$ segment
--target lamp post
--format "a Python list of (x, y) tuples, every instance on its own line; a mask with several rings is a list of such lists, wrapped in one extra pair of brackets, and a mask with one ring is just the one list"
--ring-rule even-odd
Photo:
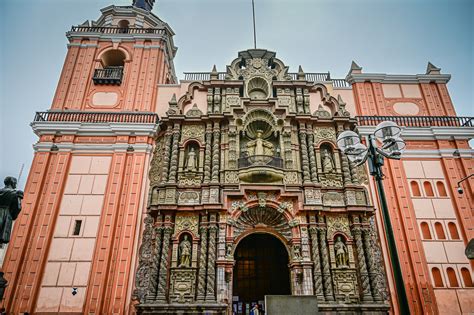
[(408, 302), (396, 246), (394, 235), (384, 191), (382, 166), (384, 165), (384, 158), (395, 159), (400, 159), (406, 143), (400, 138), (401, 129), (396, 123), (389, 121), (384, 121), (375, 128), (375, 132), (368, 137), (368, 147), (361, 142), (357, 133), (348, 130), (340, 133), (337, 139), (337, 145), (342, 152), (347, 155), (348, 159), (357, 166), (362, 164), (368, 160), (370, 174), (375, 178), (382, 215), (384, 223), (391, 263), (393, 269), (394, 277), (399, 305), (400, 314), (410, 314)]

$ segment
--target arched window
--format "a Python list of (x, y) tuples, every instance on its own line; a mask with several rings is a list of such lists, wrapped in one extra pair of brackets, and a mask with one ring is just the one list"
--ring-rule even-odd
[(120, 20), (118, 23), (118, 27), (124, 29), (130, 28), (129, 27), (130, 22), (127, 20)]
[(458, 231), (455, 223), (451, 222), (448, 223), (448, 228), (450, 233), (451, 239), (460, 239)]
[(421, 195), (420, 187), (419, 186), (417, 181), (411, 181), (410, 183), (412, 192), (412, 196), (416, 197), (420, 197)]
[(440, 270), (436, 267), (432, 268), (432, 274), (435, 287), (444, 287), (444, 286)]
[(126, 56), (124, 52), (118, 49), (112, 49), (103, 53), (101, 57), (101, 62), (102, 68), (95, 69), (93, 77), (94, 84), (105, 84), (120, 85), (122, 82), (123, 72)]
[(434, 193), (431, 183), (429, 181), (425, 181), (423, 184), (423, 185), (425, 192), (426, 196), (429, 197), (434, 197)]
[(468, 269), (468, 268), (463, 267), (462, 269), (461, 267), (461, 273), (463, 280), (465, 288), (466, 287), (473, 287), (472, 279), (471, 277), (471, 273)]
[(124, 52), (119, 49), (112, 49), (107, 51), (102, 55), (101, 59), (102, 65), (104, 68), (111, 67), (123, 67), (125, 62), (126, 56)]
[(435, 229), (437, 237), (437, 239), (446, 239), (446, 236), (443, 228), (441, 223), (440, 222), (436, 222), (435, 225)]
[(437, 186), (438, 193), (440, 197), (447, 197), (447, 194), (444, 183), (441, 181), (437, 181), (436, 184), (436, 188)]
[(450, 288), (451, 287), (458, 287), (459, 285), (456, 275), (456, 274), (453, 268), (449, 267), (447, 269), (447, 274)]
[(428, 222), (422, 222), (421, 225), (421, 230), (423, 239), (432, 239), (429, 227), (430, 226), (426, 223)]

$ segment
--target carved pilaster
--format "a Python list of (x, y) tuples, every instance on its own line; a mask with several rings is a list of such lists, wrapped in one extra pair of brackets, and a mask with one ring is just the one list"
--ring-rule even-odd
[(207, 106), (208, 104), (207, 111), (208, 114), (213, 113), (213, 90), (212, 88), (208, 88), (207, 101)]
[(352, 183), (357, 185), (360, 184), (359, 179), (357, 173), (357, 168), (350, 160), (349, 162), (350, 172), (352, 180)]
[(221, 109), (221, 93), (220, 88), (215, 88), (214, 93), (214, 113), (220, 113)]
[(180, 133), (180, 126), (176, 123), (173, 129), (172, 145), (171, 154), (170, 166), (168, 182), (173, 183), (177, 182), (176, 181), (176, 177), (178, 166), (179, 141)]
[(158, 226), (154, 228), (155, 236), (155, 249), (153, 253), (152, 262), (150, 268), (149, 278), (150, 283), (149, 290), (150, 294), (148, 295), (153, 298), (156, 296), (157, 292), (158, 284), (159, 268), (160, 256), (161, 252), (162, 230), (163, 230), (162, 226)]
[(318, 232), (314, 226), (309, 229), (311, 238), (311, 243), (312, 247), (311, 247), (313, 263), (314, 263), (313, 267), (314, 289), (315, 294), (320, 300), (324, 300), (324, 296), (322, 278), (321, 268), (319, 247)]
[(154, 265), (154, 261), (156, 249), (160, 244), (157, 240), (157, 235), (153, 226), (153, 219), (150, 215), (144, 219), (145, 227), (139, 252), (139, 263), (136, 275), (136, 282), (134, 296), (140, 303), (144, 303), (151, 295), (154, 298), (156, 291), (156, 286), (157, 266)]
[(310, 182), (311, 178), (310, 177), (310, 173), (308, 157), (307, 136), (306, 131), (302, 128), (304, 128), (304, 126), (300, 126), (299, 135), (300, 141), (301, 155), (302, 161), (303, 179), (304, 183), (306, 183)]
[(292, 147), (291, 142), (291, 130), (284, 130), (282, 136), (283, 136), (284, 152), (284, 156), (286, 169), (293, 169)]
[(361, 278), (362, 296), (362, 300), (365, 302), (369, 302), (373, 301), (371, 293), (370, 286), (369, 276), (366, 265), (364, 247), (363, 249), (362, 233), (361, 229), (358, 225), (352, 228), (352, 233), (356, 242), (357, 257), (360, 277)]
[(296, 98), (297, 112), (300, 113), (304, 113), (303, 102), (304, 102), (303, 97), (302, 90), (301, 88), (297, 88), (296, 91)]
[(317, 169), (315, 154), (314, 145), (314, 135), (311, 126), (308, 130), (307, 138), (308, 142), (309, 159), (310, 163), (311, 177), (312, 182), (316, 183), (318, 182)]
[(160, 263), (159, 278), (158, 285), (157, 296), (156, 300), (162, 302), (166, 302), (166, 297), (167, 279), (169, 267), (169, 258), (168, 260), (169, 252), (170, 239), (173, 229), (171, 226), (164, 226), (163, 229), (163, 241), (161, 253)]
[(205, 138), (205, 148), (204, 169), (204, 183), (209, 183), (210, 181), (211, 176), (211, 172), (212, 144), (212, 126), (209, 122), (206, 127)]
[(219, 180), (219, 171), (220, 167), (219, 163), (220, 149), (220, 127), (218, 122), (214, 123), (213, 133), (212, 154), (212, 182), (218, 182)]
[(323, 279), (324, 294), (327, 301), (334, 301), (334, 295), (332, 279), (330, 269), (329, 255), (328, 253), (326, 241), (326, 231), (327, 231), (326, 227), (318, 227), (320, 245), (322, 261)]
[(164, 153), (163, 162), (162, 177), (161, 175), (162, 182), (166, 182), (168, 179), (168, 174), (170, 161), (171, 141), (172, 137), (171, 136), (171, 131), (170, 131), (166, 133), (164, 143), (165, 143), (164, 148)]
[(379, 278), (383, 275), (379, 275), (381, 266), (377, 266), (377, 263), (374, 256), (374, 248), (371, 247), (370, 240), (371, 237), (370, 232), (370, 228), (362, 228), (363, 236), (363, 241), (367, 258), (368, 264), (368, 272), (370, 283), (372, 290), (372, 294), (374, 301), (379, 302), (384, 300), (380, 290), (379, 283)]
[(304, 94), (304, 113), (310, 114), (310, 97), (308, 88), (303, 90)]
[(201, 226), (200, 229), (201, 244), (199, 262), (198, 284), (197, 293), (197, 301), (204, 301), (205, 297), (206, 281), (206, 271), (207, 259), (206, 261), (207, 253), (207, 226)]
[(344, 181), (344, 185), (350, 185), (351, 183), (351, 176), (349, 166), (349, 162), (347, 157), (345, 154), (341, 154), (342, 162), (342, 168)]
[(216, 301), (215, 288), (215, 281), (216, 273), (215, 275), (216, 252), (216, 239), (218, 227), (213, 223), (209, 228), (209, 246), (208, 250), (207, 273), (207, 279), (206, 296), (205, 301)]

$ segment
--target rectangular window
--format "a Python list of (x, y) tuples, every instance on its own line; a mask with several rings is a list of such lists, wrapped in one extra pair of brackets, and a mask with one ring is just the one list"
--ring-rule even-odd
[(73, 231), (73, 235), (76, 236), (80, 235), (81, 226), (82, 224), (82, 220), (75, 220), (74, 230)]

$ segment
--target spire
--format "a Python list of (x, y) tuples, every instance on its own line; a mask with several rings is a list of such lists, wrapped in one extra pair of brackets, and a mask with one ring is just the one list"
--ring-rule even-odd
[(426, 68), (426, 73), (427, 75), (434, 74), (440, 74), (440, 71), (441, 69), (437, 67), (430, 62), (428, 62), (427, 69)]
[(305, 74), (303, 70), (301, 65), (299, 65), (298, 73), (297, 76), (298, 80), (305, 80)]
[(217, 70), (216, 65), (214, 65), (210, 74), (210, 79), (213, 80), (218, 80), (218, 74)]
[(350, 74), (355, 73), (353, 74), (358, 74), (362, 73), (362, 67), (361, 67), (354, 61), (352, 61), (349, 73)]
[(138, 8), (140, 8), (150, 12), (153, 8), (153, 3), (154, 5), (155, 0), (133, 0), (133, 1), (132, 5)]

